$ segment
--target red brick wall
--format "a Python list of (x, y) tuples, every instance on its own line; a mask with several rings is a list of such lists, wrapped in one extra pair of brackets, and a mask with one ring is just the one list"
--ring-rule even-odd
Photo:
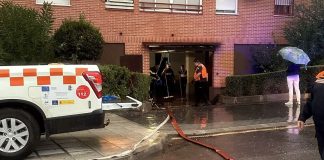
[[(222, 44), (219, 48), (215, 50), (214, 64), (213, 68), (214, 72), (213, 87), (221, 87), (225, 85), (224, 81), (226, 76), (233, 74), (234, 64), (234, 44), (264, 44), (276, 42), (281, 43), (285, 43), (282, 31), (285, 21), (290, 19), (289, 17), (273, 16), (274, 8), (274, 0), (238, 0), (238, 15), (215, 15), (215, 0), (203, 0), (203, 15), (188, 14), (140, 12), (138, 6), (138, 0), (134, 1), (134, 10), (106, 10), (104, 0), (71, 0), (71, 6), (67, 7), (59, 6), (54, 6), (55, 15), (55, 27), (58, 27), (62, 20), (69, 17), (76, 18), (82, 13), (96, 26), (100, 29), (106, 42), (111, 43), (125, 43), (126, 54), (143, 54), (143, 71), (148, 74), (150, 64), (148, 50), (143, 47), (142, 42), (217, 42)], [(42, 5), (35, 5), (36, 0), (15, 0), (13, 1), (26, 6), (39, 8)], [(174, 37), (170, 36), (174, 33)]]

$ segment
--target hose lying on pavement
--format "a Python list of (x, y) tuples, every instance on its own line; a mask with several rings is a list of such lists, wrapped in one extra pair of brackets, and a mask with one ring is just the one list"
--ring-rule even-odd
[(105, 157), (97, 158), (93, 160), (101, 160), (105, 159), (120, 158), (125, 157), (131, 154), (137, 149), (139, 145), (151, 137), (162, 127), (169, 121), (170, 117), (169, 114), (164, 121), (158, 126), (148, 135), (143, 138), (137, 143), (134, 145), (132, 149), (125, 151), (119, 154), (109, 156)]
[(207, 144), (205, 144), (195, 140), (193, 140), (186, 136), (185, 134), (179, 126), (174, 116), (172, 111), (168, 108), (167, 109), (168, 115), (169, 115), (171, 119), (171, 123), (174, 128), (180, 136), (186, 140), (191, 142), (202, 146), (210, 149), (213, 150), (223, 158), (226, 160), (234, 160), (234, 158), (232, 157), (227, 153), (219, 149), (214, 146)]
[(232, 157), (227, 153), (222, 150), (218, 149), (217, 147), (194, 140), (191, 139), (185, 135), (185, 134), (179, 126), (170, 108), (167, 107), (167, 113), (168, 115), (166, 119), (156, 128), (148, 135), (146, 136), (140, 141), (134, 145), (132, 149), (125, 151), (119, 154), (93, 159), (95, 160), (99, 160), (116, 158), (120, 158), (128, 156), (132, 154), (138, 147), (141, 143), (145, 141), (151, 137), (162, 127), (171, 119), (171, 123), (173, 127), (181, 137), (190, 142), (200, 145), (209, 149), (213, 150), (223, 158), (226, 160), (234, 160), (234, 158)]

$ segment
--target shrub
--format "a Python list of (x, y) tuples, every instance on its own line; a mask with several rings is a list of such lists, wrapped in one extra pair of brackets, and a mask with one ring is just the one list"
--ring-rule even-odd
[(132, 73), (131, 84), (131, 96), (141, 101), (147, 100), (149, 97), (149, 88), (151, 80), (150, 76), (140, 73)]
[(12, 64), (24, 64), (47, 63), (51, 61), (54, 55), (53, 47), (51, 37), (51, 32), (53, 20), (51, 4), (44, 3), (43, 7), (40, 12), (39, 12), (34, 9), (22, 7), (22, 6), (13, 4), (12, 2), (2, 1), (0, 5), (0, 63), (5, 65)]
[(305, 51), (310, 56), (311, 60), (311, 64), (320, 64), (319, 60), (323, 59), (324, 47), (324, 0), (311, 0), (310, 3), (299, 4), (295, 6), (294, 15), (293, 19), (285, 26), (284, 31), (285, 37), (290, 45), (299, 47)]
[[(275, 72), (258, 74), (246, 75), (234, 76), (230, 76), (226, 78), (226, 82), (225, 95), (232, 96), (249, 96), (256, 95), (273, 94), (286, 93), (288, 92), (286, 76), (286, 71), (279, 71)], [(324, 65), (319, 66), (313, 66), (306, 68), (308, 70), (302, 69), (300, 73), (300, 87), (301, 93), (306, 93), (312, 85), (316, 79), (315, 77), (319, 72), (324, 70)]]
[(120, 96), (118, 97), (124, 98), (131, 93), (130, 85), (129, 84), (131, 76), (131, 72), (125, 67), (122, 67), (114, 65), (106, 65), (102, 66), (99, 66), (101, 72), (103, 76), (103, 94), (106, 95), (106, 94)]
[(259, 45), (253, 48), (254, 51), (253, 52), (254, 54), (252, 56), (254, 63), (254, 69), (256, 72), (257, 73), (264, 73), (277, 71), (282, 70), (286, 67), (286, 63), (278, 53), (278, 52), (280, 48), (275, 45)]
[(80, 16), (79, 20), (65, 19), (59, 29), (55, 32), (54, 36), (55, 48), (55, 55), (59, 58), (65, 60), (71, 60), (75, 63), (78, 63), (83, 60), (97, 60), (102, 51), (104, 41), (102, 35), (99, 30), (93, 26), (90, 22), (86, 21), (84, 17)]
[(141, 73), (131, 72), (125, 67), (121, 67), (116, 65), (102, 65), (104, 66), (99, 66), (101, 72), (103, 76), (103, 94), (106, 95), (115, 95), (124, 98), (128, 95), (133, 97), (141, 101), (147, 100), (149, 96), (149, 89), (151, 78), (147, 75)]

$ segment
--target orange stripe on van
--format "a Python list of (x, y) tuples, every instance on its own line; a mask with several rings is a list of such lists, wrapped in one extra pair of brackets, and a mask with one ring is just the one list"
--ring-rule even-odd
[(62, 76), (63, 74), (63, 68), (50, 68), (50, 76)]
[(83, 72), (89, 71), (88, 70), (88, 68), (76, 68), (76, 74), (77, 76), (81, 76)]
[(37, 79), (37, 85), (50, 85), (50, 76), (38, 76)]
[(23, 76), (37, 76), (37, 70), (35, 68), (32, 68), (28, 69), (23, 69)]
[(11, 77), (10, 80), (10, 86), (23, 86), (24, 84), (24, 78), (22, 77)]
[(63, 76), (63, 84), (76, 84), (76, 76)]
[(9, 69), (0, 69), (0, 77), (9, 77), (10, 76), (9, 71)]

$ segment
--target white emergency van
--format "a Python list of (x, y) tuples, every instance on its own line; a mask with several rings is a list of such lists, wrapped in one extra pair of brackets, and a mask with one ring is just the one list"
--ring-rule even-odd
[(105, 127), (108, 123), (108, 119), (105, 123), (105, 115), (103, 110), (108, 110), (110, 106), (114, 109), (125, 106), (129, 108), (134, 107), (138, 107), (142, 104), (133, 98), (134, 103), (117, 104), (113, 103), (102, 105), (102, 79), (100, 71), (96, 65), (38, 65), (36, 66), (0, 66), (0, 159), (22, 159), (32, 152), (35, 148), (42, 134), (48, 136), (54, 134)]

